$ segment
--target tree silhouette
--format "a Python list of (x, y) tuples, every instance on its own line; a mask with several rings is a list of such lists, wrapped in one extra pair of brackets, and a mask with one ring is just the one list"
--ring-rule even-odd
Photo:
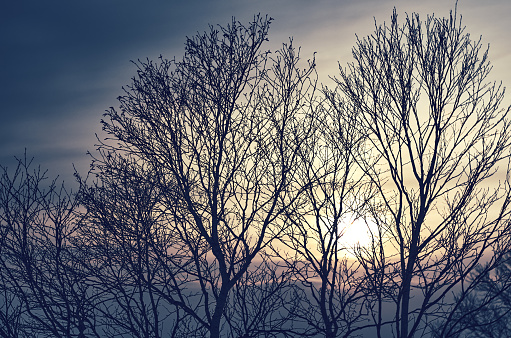
[[(360, 115), (360, 128), (368, 132), (365, 156), (356, 159), (374, 187), (375, 195), (372, 200), (373, 220), (377, 226), (371, 247), (359, 249), (359, 259), (367, 273), (371, 300), (376, 305), (371, 308), (379, 337), (383, 335), (380, 330), (386, 321), (393, 321), (392, 329), (398, 338), (426, 334), (431, 330), (430, 323), (449, 314), (461, 300), (449, 296), (459, 288), (471, 288), (480, 280), (467, 278), (479, 262), (487, 260), (490, 265), (498, 264), (510, 245), (509, 204), (510, 200), (509, 171), (497, 180), (499, 166), (508, 164), (510, 139), (509, 108), (499, 109), (505, 91), (501, 86), (485, 82), (491, 68), (487, 59), (487, 50), (481, 52), (481, 42), (471, 40), (454, 11), (447, 19), (429, 16), (423, 24), (416, 13), (406, 17), (404, 24), (399, 24), (395, 10), (390, 25), (377, 26), (373, 34), (359, 41), (353, 50), (354, 62), (340, 69), (340, 77), (336, 80), (338, 92), (345, 98), (346, 109)], [(382, 316), (391, 303), (394, 314), (393, 318)]]
[(287, 215), (286, 221), (290, 223), (282, 240), (273, 246), (278, 257), (289, 265), (294, 272), (296, 282), (302, 284), (309, 296), (304, 297), (296, 313), (296, 317), (307, 323), (307, 329), (300, 334), (307, 336), (313, 332), (329, 337), (350, 337), (365, 326), (360, 324), (365, 318), (364, 285), (359, 263), (349, 259), (352, 243), (346, 244), (343, 237), (346, 226), (358, 214), (362, 213), (362, 209), (371, 192), (363, 180), (365, 175), (357, 169), (356, 157), (362, 155), (365, 135), (358, 127), (358, 115), (345, 109), (343, 99), (335, 93), (325, 89), (323, 98), (315, 104), (316, 128), (317, 132), (306, 141), (307, 151), (302, 152), (303, 166), (299, 174), (300, 184), (306, 188), (300, 208)]
[[(12, 173), (3, 167), (0, 182), (0, 335), (9, 337), (351, 337), (366, 335), (381, 337), (450, 337), (467, 335), (492, 337), (508, 333), (510, 287), (509, 254), (511, 247), (510, 108), (500, 108), (505, 93), (501, 85), (486, 82), (491, 68), (480, 40), (470, 40), (455, 12), (442, 20), (429, 15), (423, 23), (415, 13), (399, 24), (395, 10), (389, 25), (376, 26), (374, 34), (359, 40), (353, 50), (354, 62), (341, 70), (334, 87), (318, 90), (314, 59), (303, 62), (292, 40), (273, 53), (263, 50), (272, 18), (257, 16), (246, 26), (233, 19), (226, 27), (219, 26), (187, 39), (182, 60), (136, 61), (137, 74), (119, 99), (120, 109), (109, 108), (102, 123), (107, 137), (99, 142), (87, 177), (76, 174), (81, 189), (75, 194), (47, 178), (24, 157)], [(367, 220), (370, 245), (347, 244), (343, 236), (349, 220)]]
[(510, 267), (511, 263), (509, 253), (507, 253), (501, 263), (496, 266), (492, 264), (483, 264), (477, 267), (471, 274), (470, 278), (479, 280), (474, 287), (461, 292), (456, 296), (462, 300), (457, 308), (439, 325), (435, 335), (443, 337), (445, 336), (458, 337), (463, 335), (470, 337), (504, 337), (510, 332), (511, 328), (509, 319), (511, 314), (511, 272)]
[(154, 250), (166, 245), (166, 240), (171, 233), (165, 233), (165, 217), (159, 208), (159, 201), (162, 197), (153, 181), (154, 177), (151, 173), (143, 171), (135, 162), (126, 157), (110, 156), (105, 159), (101, 181), (90, 187), (83, 185), (79, 197), (81, 202), (87, 211), (84, 217), (87, 225), (80, 229), (79, 237), (84, 251), (82, 256), (84, 260), (83, 264), (87, 266), (94, 288), (100, 299), (97, 308), (101, 314), (103, 333), (108, 336), (157, 337), (164, 337), (177, 329), (177, 322), (180, 318), (174, 304), (166, 304), (163, 297), (151, 285), (159, 285), (160, 277), (172, 269), (154, 255)]
[[(120, 99), (121, 109), (108, 111), (102, 127), (115, 142), (100, 144), (98, 157), (93, 165), (98, 181), (93, 187), (84, 189), (82, 200), (93, 223), (99, 226), (95, 233), (106, 233), (102, 247), (106, 248), (116, 242), (123, 251), (112, 273), (117, 274), (119, 268), (136, 281), (133, 288), (144, 289), (144, 293), (154, 304), (164, 301), (184, 316), (176, 329), (182, 334), (202, 336), (207, 332), (213, 337), (219, 337), (226, 327), (226, 309), (232, 290), (250, 273), (249, 269), (272, 240), (282, 232), (279, 221), (283, 214), (292, 210), (304, 188), (297, 184), (296, 173), (300, 170), (302, 145), (312, 132), (313, 117), (308, 107), (316, 86), (310, 75), (315, 71), (313, 60), (303, 70), (298, 67), (299, 54), (290, 41), (273, 56), (260, 50), (266, 38), (271, 19), (257, 17), (247, 28), (233, 20), (231, 24), (187, 39), (184, 59), (178, 62), (162, 59), (158, 62), (137, 62), (138, 75)], [(158, 327), (155, 309), (145, 321), (154, 321), (153, 330)], [(132, 307), (127, 302), (125, 306), (130, 312)], [(118, 256), (109, 252), (108, 257)]]
[(96, 328), (95, 298), (87, 281), (89, 276), (83, 265), (77, 264), (78, 249), (75, 241), (80, 219), (76, 212), (77, 202), (73, 194), (57, 184), (56, 180), (48, 181), (46, 173), (32, 166), (32, 160), (28, 160), (26, 156), (18, 160), (17, 167), (12, 174), (3, 166), (0, 181), (0, 293), (0, 332), (3, 337), (31, 337), (35, 336), (70, 337), (100, 336)]

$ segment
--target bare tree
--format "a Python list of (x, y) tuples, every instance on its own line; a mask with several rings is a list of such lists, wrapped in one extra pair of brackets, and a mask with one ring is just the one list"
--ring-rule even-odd
[[(304, 142), (312, 132), (313, 116), (309, 107), (316, 85), (311, 77), (315, 66), (313, 60), (303, 69), (299, 68), (299, 54), (290, 41), (273, 56), (260, 50), (272, 21), (258, 16), (246, 27), (234, 20), (230, 25), (187, 39), (184, 59), (178, 62), (161, 59), (156, 63), (150, 61), (137, 63), (138, 75), (120, 99), (121, 110), (110, 109), (102, 126), (113, 142), (101, 142), (93, 167), (99, 182), (82, 197), (91, 218), (109, 238), (124, 236), (117, 243), (126, 243), (126, 237), (141, 233), (114, 265), (129, 274), (141, 273), (146, 295), (160, 299), (184, 316), (176, 329), (180, 334), (217, 337), (231, 333), (225, 316), (231, 293), (242, 279), (253, 273), (250, 268), (273, 239), (281, 234), (282, 216), (296, 204), (305, 187), (298, 185), (296, 174), (302, 166), (300, 153)], [(121, 181), (136, 170), (142, 179), (128, 194), (134, 199), (139, 193), (134, 189), (142, 189), (151, 206), (138, 211), (136, 206), (146, 202), (127, 199), (127, 211), (120, 206), (122, 198), (115, 199), (117, 210), (102, 207), (113, 200), (109, 195), (99, 199), (94, 190), (105, 185), (113, 195), (117, 189), (109, 180)], [(135, 260), (142, 255), (145, 250), (143, 268), (125, 261), (130, 254)], [(129, 161), (130, 172), (123, 173), (122, 161)], [(137, 216), (128, 220), (120, 219), (121, 214)], [(137, 227), (144, 230), (126, 233)], [(107, 239), (105, 247), (113, 242)], [(145, 194), (145, 187), (152, 190)]]
[(81, 221), (76, 213), (77, 203), (73, 194), (57, 184), (55, 180), (49, 182), (44, 172), (31, 166), (32, 161), (27, 160), (26, 156), (18, 161), (18, 167), (11, 173), (3, 166), (0, 181), (0, 314), (1, 325), (0, 332), (4, 337), (31, 337), (35, 336), (72, 337), (99, 336), (96, 325), (95, 300), (89, 284), (87, 272), (82, 266), (74, 264), (77, 251), (73, 238)]
[(360, 129), (357, 114), (346, 110), (340, 96), (325, 88), (325, 97), (315, 104), (315, 133), (306, 141), (303, 153), (303, 166), (299, 173), (300, 184), (306, 189), (301, 199), (300, 208), (286, 214), (287, 220), (290, 224), (282, 241), (273, 247), (277, 255), (293, 269), (296, 283), (302, 286), (307, 296), (302, 301), (296, 315), (306, 323), (306, 329), (301, 334), (307, 336), (314, 333), (329, 337), (349, 337), (364, 327), (362, 321), (367, 321), (364, 315), (365, 310), (363, 274), (358, 263), (350, 253), (357, 243), (346, 243), (343, 237), (347, 227), (361, 212), (370, 191), (363, 181), (363, 172), (357, 171), (356, 157), (363, 153), (364, 134)]
[(166, 271), (169, 267), (162, 267), (163, 262), (154, 255), (155, 249), (162, 245), (160, 241), (165, 238), (166, 218), (159, 208), (161, 195), (153, 181), (154, 175), (146, 171), (128, 156), (122, 157), (116, 155), (105, 157), (102, 164), (96, 163), (96, 168), (101, 171), (101, 181), (88, 186), (83, 181), (79, 197), (80, 201), (87, 210), (85, 217), (86, 225), (80, 229), (79, 236), (82, 253), (83, 265), (87, 267), (90, 279), (99, 300), (97, 310), (100, 315), (103, 336), (152, 337), (166, 337), (176, 334), (181, 317), (173, 304), (167, 304), (152, 286), (158, 284), (162, 272)]
[[(373, 34), (358, 41), (353, 51), (354, 61), (345, 69), (341, 67), (336, 89), (345, 99), (346, 108), (360, 116), (360, 128), (368, 132), (365, 156), (356, 159), (374, 187), (375, 195), (372, 200), (373, 220), (379, 229), (373, 232), (373, 246), (359, 250), (359, 259), (367, 273), (373, 292), (367, 295), (381, 304), (371, 308), (378, 328), (377, 337), (383, 336), (381, 329), (387, 321), (393, 321), (392, 330), (398, 338), (427, 335), (436, 319), (448, 316), (461, 300), (451, 296), (457, 291), (473, 287), (479, 280), (467, 278), (479, 263), (485, 261), (491, 266), (497, 264), (510, 248), (509, 204), (511, 196), (509, 177), (498, 168), (509, 163), (510, 137), (509, 108), (499, 109), (505, 91), (500, 85), (485, 82), (491, 68), (487, 59), (487, 50), (481, 50), (481, 40), (473, 40), (466, 34), (456, 13), (441, 19), (429, 15), (424, 23), (417, 14), (407, 15), (405, 21), (400, 25), (395, 10), (389, 25), (377, 26)], [(385, 311), (394, 313), (393, 318), (384, 316)]]
[(304, 299), (303, 291), (295, 284), (296, 279), (292, 269), (285, 269), (271, 261), (267, 256), (263, 256), (263, 262), (255, 262), (237, 283), (233, 289), (225, 315), (233, 337), (295, 337), (303, 331), (303, 322), (296, 315)]
[(446, 337), (458, 337), (462, 336), (471, 337), (479, 337), (494, 338), (507, 336), (511, 329), (511, 324), (510, 320), (511, 312), (511, 262), (509, 252), (498, 265), (483, 264), (479, 266), (471, 273), (470, 278), (479, 280), (473, 288), (465, 289), (456, 296), (462, 300), (456, 308), (440, 324), (435, 332), (435, 336)]

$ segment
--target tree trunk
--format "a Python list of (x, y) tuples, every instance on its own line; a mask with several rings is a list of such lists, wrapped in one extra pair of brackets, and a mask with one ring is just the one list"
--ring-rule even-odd
[(221, 338), (220, 329), (220, 325), (224, 309), (227, 302), (228, 288), (225, 286), (228, 285), (229, 281), (222, 281), (222, 286), (215, 306), (215, 310), (212, 317), (211, 321), (210, 332), (210, 338)]

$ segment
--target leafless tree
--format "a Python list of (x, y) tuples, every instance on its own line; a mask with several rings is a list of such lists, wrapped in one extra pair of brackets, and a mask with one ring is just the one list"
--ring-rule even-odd
[[(381, 330), (387, 321), (392, 321), (392, 330), (398, 338), (428, 335), (435, 320), (447, 316), (462, 300), (452, 296), (456, 292), (474, 287), (478, 280), (466, 278), (480, 262), (495, 266), (509, 249), (510, 241), (509, 205), (511, 194), (509, 178), (504, 169), (509, 160), (510, 140), (509, 108), (499, 108), (505, 93), (501, 85), (486, 82), (491, 68), (480, 40), (471, 40), (455, 11), (447, 18), (428, 17), (423, 23), (417, 14), (410, 14), (400, 25), (395, 10), (391, 22), (377, 27), (373, 34), (358, 41), (353, 50), (354, 61), (345, 68), (340, 67), (340, 75), (336, 80), (337, 90), (345, 99), (345, 107), (360, 116), (360, 128), (368, 133), (365, 156), (356, 160), (375, 188), (371, 206), (373, 221), (378, 229), (373, 232), (373, 245), (359, 250), (359, 257), (374, 291), (368, 295), (377, 305), (371, 307), (379, 338), (383, 335)], [(393, 318), (385, 316), (385, 311), (394, 313)]]
[[(230, 333), (225, 310), (234, 289), (253, 272), (250, 268), (255, 260), (259, 260), (270, 242), (281, 235), (282, 217), (288, 210), (295, 208), (304, 189), (297, 181), (296, 174), (302, 168), (301, 157), (302, 145), (313, 131), (311, 122), (314, 118), (309, 106), (315, 91), (314, 61), (310, 61), (303, 70), (299, 65), (299, 52), (290, 42), (274, 54), (261, 51), (261, 46), (266, 39), (271, 19), (257, 17), (246, 27), (234, 20), (227, 27), (211, 28), (210, 32), (187, 39), (185, 55), (181, 61), (137, 62), (138, 74), (120, 99), (121, 110), (110, 109), (102, 126), (112, 140), (101, 143), (92, 169), (99, 179), (82, 198), (89, 214), (107, 239), (103, 244), (106, 249), (112, 243), (119, 243), (121, 261), (112, 262), (115, 270), (110, 275), (123, 271), (137, 277), (149, 298), (156, 297), (176, 311), (176, 332), (182, 335), (215, 337), (238, 334), (236, 330)], [(118, 190), (115, 185), (134, 172), (140, 179), (126, 196), (113, 197)], [(100, 196), (102, 186), (106, 187), (110, 195)], [(115, 208), (102, 208), (110, 202), (116, 203)], [(125, 246), (127, 236), (139, 236), (129, 240), (129, 246)], [(109, 251), (110, 258), (118, 255)], [(257, 334), (245, 332), (248, 336)], [(128, 166), (118, 164), (128, 162)]]
[(75, 264), (76, 247), (73, 238), (80, 223), (76, 212), (77, 204), (73, 194), (57, 184), (56, 180), (48, 181), (45, 172), (31, 166), (32, 162), (25, 157), (18, 160), (17, 168), (11, 172), (3, 167), (0, 182), (0, 332), (3, 337), (31, 337), (35, 336), (54, 337), (72, 337), (99, 336), (96, 326), (96, 318), (94, 296), (87, 282), (87, 273), (82, 266)]
[(463, 290), (456, 296), (463, 301), (448, 315), (435, 332), (435, 336), (446, 337), (479, 337), (492, 338), (503, 337), (509, 334), (511, 327), (510, 319), (511, 315), (511, 262), (509, 252), (502, 261), (491, 269), (489, 264), (483, 264), (479, 266), (471, 273), (470, 279), (479, 279), (474, 288)]
[(132, 158), (115, 156), (104, 157), (104, 162), (95, 164), (97, 169), (101, 171), (101, 181), (87, 187), (83, 180), (79, 200), (87, 210), (84, 218), (86, 225), (80, 229), (79, 235), (83, 261), (82, 264), (87, 267), (90, 279), (98, 298), (97, 309), (101, 319), (102, 332), (104, 336), (149, 337), (166, 337), (175, 335), (181, 319), (175, 305), (166, 303), (152, 286), (157, 284), (161, 275), (167, 268), (162, 267), (163, 262), (155, 257), (154, 250), (162, 245), (161, 241), (165, 238), (165, 217), (159, 208), (161, 195), (153, 181), (154, 176), (136, 164)]
[(256, 262), (236, 284), (232, 291), (232, 295), (226, 308), (226, 319), (234, 337), (295, 337), (303, 331), (303, 321), (295, 316), (304, 299), (303, 290), (295, 283), (296, 279), (292, 269), (286, 269), (263, 256), (263, 262)]
[[(302, 286), (307, 295), (298, 308), (297, 316), (306, 323), (306, 329), (302, 334), (307, 336), (314, 333), (327, 337), (347, 337), (364, 328), (363, 321), (367, 321), (364, 315), (365, 311), (363, 272), (351, 252), (356, 243), (347, 243), (343, 237), (349, 224), (361, 214), (365, 200), (369, 198), (370, 191), (363, 181), (364, 175), (357, 167), (356, 158), (364, 152), (363, 145), (365, 135), (358, 126), (359, 122), (356, 113), (346, 110), (342, 98), (334, 92), (325, 89), (314, 106), (315, 112), (315, 133), (304, 143), (303, 166), (299, 173), (300, 184), (306, 188), (301, 200), (300, 208), (286, 214), (287, 220), (290, 224), (282, 241), (274, 246), (278, 257), (289, 264), (294, 272), (296, 283)], [(365, 229), (357, 229), (363, 233)]]

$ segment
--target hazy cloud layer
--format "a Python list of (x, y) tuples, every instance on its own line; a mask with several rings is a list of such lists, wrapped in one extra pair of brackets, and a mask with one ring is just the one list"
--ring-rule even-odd
[[(276, 1), (130, 1), (110, 0), (78, 2), (50, 1), (9, 2), (0, 6), (0, 101), (0, 164), (12, 166), (14, 156), (22, 155), (25, 147), (42, 167), (49, 168), (51, 176), (59, 174), (67, 180), (71, 179), (73, 162), (80, 171), (86, 171), (90, 161), (85, 152), (94, 149), (95, 133), (100, 133), (99, 121), (104, 110), (117, 105), (116, 98), (135, 72), (129, 60), (150, 58), (155, 60), (160, 53), (169, 58), (182, 56), (185, 37), (207, 29), (207, 24), (227, 24), (232, 16), (246, 22), (259, 12), (276, 18), (270, 30), (270, 42), (265, 48), (276, 49), (292, 35), (295, 43), (302, 46), (302, 56), (307, 59), (317, 52), (320, 81), (328, 84), (328, 75), (335, 75), (338, 59), (343, 64), (349, 61), (356, 34), (362, 37), (373, 32), (375, 17), (379, 23), (389, 19), (394, 5), (402, 16), (406, 12), (417, 11), (424, 15), (433, 12), (438, 16), (446, 16), (452, 6), (441, 1), (344, 1), (325, 0), (317, 2), (284, 0)], [(509, 66), (511, 62), (511, 47), (508, 42), (511, 8), (507, 1), (493, 0), (483, 3), (461, 0), (458, 6), (468, 30), (476, 36), (482, 34), (485, 42), (491, 42), (490, 59), (495, 66), (493, 74), (495, 80), (503, 80), (504, 84), (511, 85)]]

